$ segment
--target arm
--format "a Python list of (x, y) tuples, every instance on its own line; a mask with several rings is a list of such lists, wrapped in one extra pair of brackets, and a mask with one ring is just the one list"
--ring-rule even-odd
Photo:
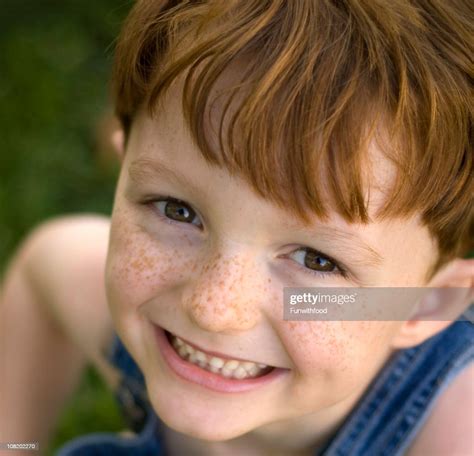
[(99, 334), (109, 325), (104, 291), (100, 274), (105, 263), (108, 223), (104, 218), (90, 217), (68, 217), (51, 221), (34, 230), (19, 249), (7, 269), (0, 293), (0, 442), (16, 441), (21, 442), (39, 441), (42, 448), (46, 445), (63, 405), (76, 387), (87, 361), (97, 356), (97, 347), (100, 338)]

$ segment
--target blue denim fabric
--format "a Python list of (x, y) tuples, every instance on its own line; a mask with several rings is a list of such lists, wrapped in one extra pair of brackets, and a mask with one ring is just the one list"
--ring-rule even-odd
[[(460, 319), (434, 337), (415, 347), (397, 352), (385, 365), (334, 437), (316, 456), (396, 456), (403, 455), (430, 413), (436, 399), (456, 375), (474, 359), (474, 326), (472, 322)], [(75, 439), (60, 450), (58, 456), (103, 456), (107, 455), (128, 456), (186, 456), (182, 455), (169, 455), (166, 451), (161, 430), (164, 426), (154, 412), (146, 397), (145, 383), (141, 372), (117, 336), (110, 356), (111, 362), (124, 373), (122, 384), (116, 394), (118, 401), (129, 424), (138, 434), (135, 439), (125, 439), (113, 434), (94, 434)]]

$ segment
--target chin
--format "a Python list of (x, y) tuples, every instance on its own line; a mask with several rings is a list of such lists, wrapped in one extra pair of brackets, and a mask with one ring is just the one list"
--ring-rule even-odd
[(255, 428), (249, 422), (245, 423), (239, 423), (234, 414), (225, 411), (211, 410), (204, 400), (202, 405), (190, 402), (186, 404), (183, 396), (174, 399), (162, 391), (150, 391), (150, 401), (155, 412), (161, 421), (168, 427), (179, 433), (204, 441), (213, 442), (223, 442), (243, 435)]

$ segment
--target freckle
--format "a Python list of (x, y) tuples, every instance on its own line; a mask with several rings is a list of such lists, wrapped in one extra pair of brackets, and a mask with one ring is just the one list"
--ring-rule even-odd
[(134, 260), (131, 264), (131, 265), (135, 270), (139, 270), (141, 266), (141, 264), (140, 260), (136, 259), (138, 260)]

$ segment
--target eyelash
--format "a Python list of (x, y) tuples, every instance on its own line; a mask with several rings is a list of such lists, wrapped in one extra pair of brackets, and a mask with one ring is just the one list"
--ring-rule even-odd
[[(330, 277), (339, 276), (347, 279), (348, 274), (345, 268), (341, 267), (338, 262), (327, 255), (320, 252), (318, 250), (307, 247), (302, 247), (291, 252), (292, 254), (302, 250), (316, 252), (318, 255), (332, 263), (335, 267), (334, 271), (325, 272), (313, 270), (293, 260), (297, 267), (302, 270), (302, 272), (325, 279)], [(170, 196), (160, 196), (156, 197), (150, 198), (141, 203), (148, 208), (157, 216), (162, 220), (167, 223), (174, 226), (188, 223), (173, 220), (161, 213), (158, 209), (155, 204), (159, 202), (173, 202), (185, 205), (191, 208), (191, 206), (184, 201)], [(193, 210), (199, 218), (200, 218), (196, 211)]]

